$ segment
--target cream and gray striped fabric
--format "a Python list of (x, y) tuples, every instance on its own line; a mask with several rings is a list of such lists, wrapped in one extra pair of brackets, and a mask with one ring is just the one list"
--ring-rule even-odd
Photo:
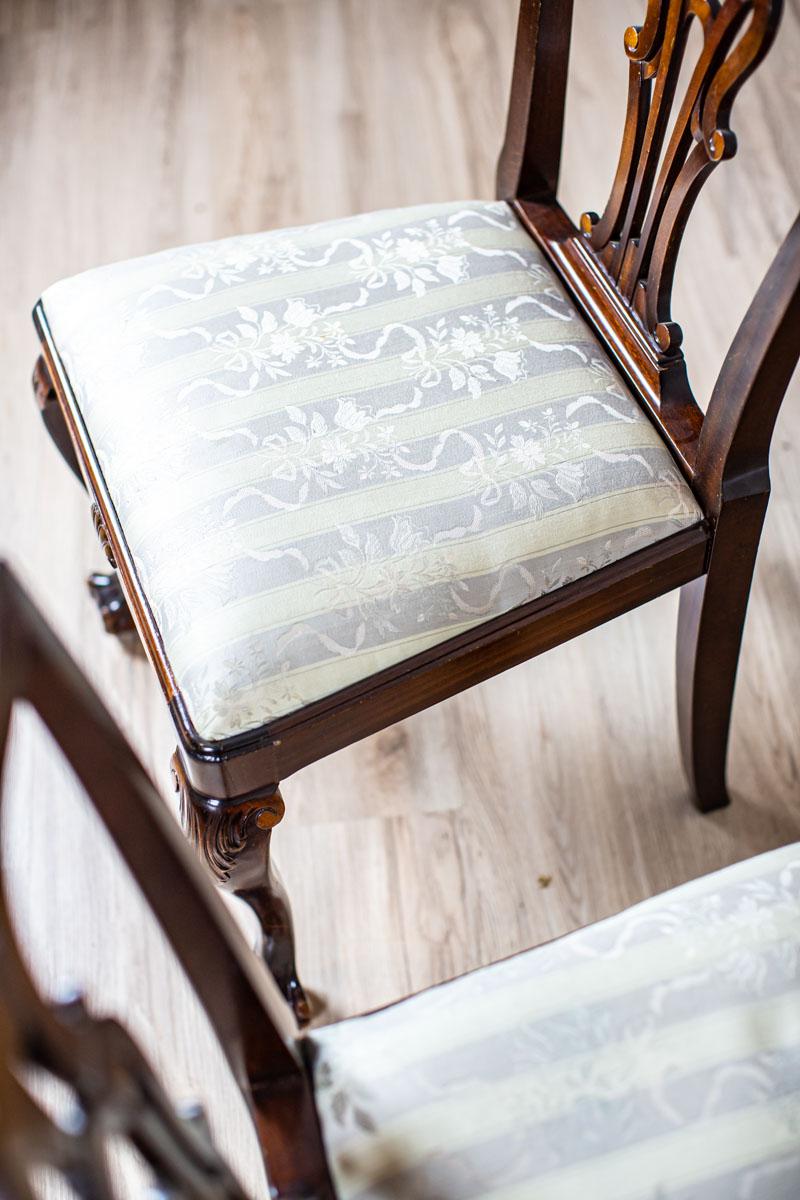
[(634, 907), (621, 915), (378, 1012), (313, 1032), (317, 1105), (340, 1200), (796, 1200), (800, 1195), (800, 843), (739, 864)]
[(219, 740), (290, 712), (701, 520), (701, 512), (658, 437), (567, 300), (542, 256), (504, 203), (465, 202), (405, 209), (184, 248), (87, 272), (47, 289), (43, 304), (190, 716), (201, 736)]

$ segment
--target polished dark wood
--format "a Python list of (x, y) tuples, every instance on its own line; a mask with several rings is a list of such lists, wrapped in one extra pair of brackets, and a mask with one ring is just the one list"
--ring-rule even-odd
[(136, 627), (123, 590), (116, 573), (92, 572), (87, 579), (87, 588), (98, 609), (106, 631), (117, 636), (135, 632)]
[[(683, 588), (678, 635), (678, 705), (683, 753), (697, 806), (706, 811), (727, 802), (724, 768), (736, 667), (749, 589), (768, 492), (768, 451), (774, 421), (800, 350), (796, 309), (800, 262), (797, 225), (778, 254), (727, 356), (705, 415), (690, 388), (679, 327), (671, 311), (672, 280), (683, 231), (706, 177), (737, 149), (730, 123), (734, 95), (768, 50), (778, 28), (781, 0), (648, 0), (642, 26), (625, 30), (620, 52), (628, 55), (629, 91), (618, 166), (605, 212), (573, 222), (556, 200), (565, 100), (572, 6), (568, 0), (522, 0), (507, 129), (497, 175), (498, 195), (509, 202), (660, 433), (702, 506), (704, 522), (306, 707), (237, 737), (204, 742), (192, 726), (61, 358), (40, 304), (34, 311), (44, 361), (66, 429), (110, 547), (133, 620), (160, 680), (178, 731), (186, 785), (208, 801), (238, 803), (250, 796), (262, 796), (295, 770), (675, 588)], [(690, 62), (692, 24), (700, 29), (700, 49)], [(269, 854), (247, 860), (260, 863), (266, 893)]]
[(519, 197), (546, 202), (555, 201), (560, 165), (573, 5), (572, 0), (561, 0), (557, 3), (520, 3), (514, 65), (505, 139), (497, 165), (496, 190), (499, 198), (508, 199)]
[[(730, 348), (704, 415), (689, 386), (680, 327), (672, 318), (671, 297), (675, 266), (685, 225), (704, 182), (720, 162), (736, 154), (736, 138), (729, 125), (736, 92), (766, 54), (778, 29), (782, 0), (728, 0), (713, 4), (691, 0), (649, 0), (643, 25), (625, 30), (624, 45), (629, 61), (628, 104), (617, 171), (603, 216), (585, 212), (578, 229), (556, 202), (518, 192), (510, 198), (520, 218), (555, 267), (572, 296), (651, 415), (703, 506), (710, 532), (707, 571), (682, 587), (677, 638), (677, 696), (681, 750), (696, 806), (706, 812), (729, 803), (725, 769), (736, 673), (754, 566), (769, 495), (769, 447), (777, 415), (800, 352), (800, 216), (778, 252)], [(565, 64), (553, 67), (546, 57), (515, 65), (515, 74), (551, 76), (560, 95)], [(682, 97), (677, 94), (680, 72), (687, 58), (691, 23), (700, 27), (703, 42)], [(511, 120), (507, 140), (529, 138), (522, 122)], [(546, 0), (530, 0), (522, 9), (544, 10)]]
[[(60, 1003), (45, 1004), (38, 995), (1, 920), (0, 947), (4, 965), (3, 994), (0, 1004), (0, 1194), (7, 1200), (33, 1200), (38, 1195), (30, 1175), (34, 1168), (51, 1167), (65, 1178), (73, 1193), (90, 1200), (114, 1196), (105, 1140), (97, 1131), (105, 1123), (135, 1146), (152, 1173), (157, 1194), (193, 1196), (201, 1200), (245, 1200), (246, 1195), (225, 1161), (216, 1152), (201, 1108), (189, 1115), (177, 1113), (135, 1042), (116, 1020), (91, 1016), (79, 996)], [(11, 1067), (42, 1070), (70, 1088), (79, 1099), (70, 1128), (54, 1122), (21, 1083)]]
[[(192, 740), (186, 761), (193, 779), (204, 779), (204, 791), (231, 796), (245, 791), (253, 778), (284, 778), (327, 754), (389, 726), (597, 626), (704, 573), (709, 543), (705, 528), (694, 528), (677, 534), (508, 613), (475, 629), (272, 723), (262, 739), (231, 739), (224, 745)], [(195, 737), (179, 696), (170, 701), (173, 714), (183, 737)]]
[(729, 804), (725, 770), (736, 675), (753, 570), (768, 500), (767, 493), (734, 499), (726, 506), (716, 527), (708, 573), (683, 587), (680, 598), (676, 655), (678, 722), (682, 758), (697, 807), (705, 813)]
[(800, 339), (800, 220), (798, 216), (756, 295), (738, 331), (713, 391), (698, 448), (698, 482), (706, 508), (715, 518), (715, 533), (707, 575), (682, 590), (678, 626), (678, 713), (683, 759), (700, 808), (705, 811), (728, 803), (725, 766), (736, 673), (752, 576), (770, 491), (769, 448), (780, 405), (797, 362)]
[(174, 783), (180, 797), (181, 813), (184, 829), (218, 884), (249, 904), (258, 919), (262, 933), (262, 954), (282, 992), (291, 1005), (298, 1023), (304, 1026), (310, 1018), (310, 1007), (297, 975), (293, 924), (288, 897), (271, 858), (271, 832), (284, 816), (285, 805), (277, 784), (249, 796), (222, 800), (199, 793), (187, 780), (180, 752), (176, 752), (171, 763)]
[[(627, 28), (623, 42), (629, 61), (629, 97), (620, 158), (609, 201), (601, 218), (592, 213), (582, 214), (581, 227), (595, 256), (600, 260), (617, 288), (667, 359), (680, 348), (683, 333), (671, 317), (671, 295), (675, 266), (685, 226), (701, 187), (718, 163), (735, 155), (737, 143), (729, 122), (735, 95), (769, 49), (777, 29), (783, 0), (726, 0), (722, 3), (693, 0), (649, 0), (643, 26)], [(681, 69), (687, 58), (691, 26), (701, 29), (702, 44), (683, 96), (676, 96)]]
[(710, 400), (698, 447), (696, 486), (705, 508), (717, 519), (726, 505), (739, 496), (769, 493), (769, 447), (782, 402), (800, 355), (800, 213), (773, 261), (744, 318), (721, 369)]
[(44, 358), (40, 355), (35, 362), (32, 378), (32, 385), (36, 402), (46, 429), (63, 459), (79, 481), (83, 483), (79, 462), (62, 413), (55, 388)]
[[(275, 1198), (334, 1200), (311, 1085), (290, 1008), (237, 929), (128, 744), (92, 689), (8, 570), (0, 565), (0, 760), (5, 760), (13, 706), (22, 699), (36, 710), (71, 765), (158, 922), (201, 1003), (233, 1075), (250, 1107)], [(35, 1165), (50, 1165), (63, 1173), (77, 1194), (90, 1200), (112, 1195), (105, 1159), (105, 1135), (122, 1136), (135, 1145), (153, 1171), (161, 1193), (225, 1200), (244, 1196), (234, 1175), (214, 1149), (202, 1114), (179, 1116), (130, 1036), (117, 1021), (90, 1015), (80, 999), (52, 1005), (41, 997), (20, 954), (3, 882), (0, 857), (0, 1194), (13, 1200), (27, 1200), (34, 1195), (28, 1172)], [(57, 1126), (26, 1091), (19, 1073), (26, 1066), (38, 1067), (72, 1088), (80, 1119), (68, 1127)]]
[[(524, 187), (498, 193), (515, 202), (519, 217), (546, 253), (644, 402), (691, 480), (704, 416), (692, 393), (681, 348), (682, 332), (671, 311), (671, 296), (676, 262), (686, 224), (703, 184), (720, 162), (735, 155), (737, 143), (729, 122), (736, 94), (772, 45), (782, 10), (782, 0), (727, 0), (723, 3), (689, 0), (648, 0), (644, 24), (624, 31), (624, 49), (629, 61), (628, 101), (617, 170), (604, 214), (584, 213), (577, 228), (552, 198), (526, 194)], [(566, 59), (554, 66), (545, 51), (540, 60), (534, 47), (527, 62), (516, 63), (513, 90), (539, 75), (541, 91), (562, 94)], [(504, 153), (518, 158), (531, 136), (512, 108)], [(691, 25), (700, 28), (702, 43), (683, 95), (677, 94), (681, 70), (688, 62)], [(545, 0), (524, 0), (519, 28), (541, 20), (533, 15), (552, 6)]]
[[(123, 590), (118, 579), (113, 548), (98, 505), (93, 502), (91, 508), (93, 523), (111, 572), (92, 572), (87, 579), (88, 591), (97, 608), (106, 631), (116, 636), (135, 634), (136, 628)], [(40, 355), (35, 364), (32, 379), (34, 395), (47, 431), (62, 457), (80, 482), (85, 486), (78, 457), (58, 400), (58, 396), (44, 356)]]
[(589, 242), (559, 205), (515, 200), (513, 206), (520, 220), (547, 256), (581, 312), (602, 341), (610, 356), (663, 435), (688, 480), (693, 483), (697, 445), (704, 415), (689, 389), (684, 357), (679, 348), (666, 354), (645, 328), (591, 249)]

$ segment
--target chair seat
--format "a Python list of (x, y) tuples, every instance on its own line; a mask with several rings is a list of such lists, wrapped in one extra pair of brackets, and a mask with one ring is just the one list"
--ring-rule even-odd
[(702, 520), (701, 511), (654, 427), (628, 392), (584, 322), (575, 314), (543, 256), (506, 204), (466, 202), (401, 209), (179, 249), (90, 271), (52, 286), (42, 297), (45, 314), (189, 715), (201, 737), (215, 741), (263, 725)]
[(370, 1015), (315, 1031), (312, 1037), (316, 1098), (340, 1200), (388, 1200), (406, 1198), (521, 1200), (795, 1200), (800, 1194), (800, 847), (798, 843), (698, 880), (583, 930)]

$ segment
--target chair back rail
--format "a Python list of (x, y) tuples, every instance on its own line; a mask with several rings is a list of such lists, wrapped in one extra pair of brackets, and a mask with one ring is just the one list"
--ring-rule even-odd
[(772, 434), (786, 390), (800, 358), (800, 212), (764, 278), (738, 330), (713, 389), (698, 446), (697, 475), (707, 507), (717, 515), (726, 500), (769, 491), (769, 451)]
[[(19, 699), (35, 708), (71, 765), (154, 914), (205, 1011), (234, 1076), (253, 1113), (274, 1196), (332, 1196), (310, 1082), (296, 1044), (296, 1023), (268, 971), (250, 950), (127, 742), (90, 686), (4, 564), (0, 563), (0, 762), (5, 764), (12, 708)], [(81, 1000), (52, 1005), (41, 999), (19, 952), (5, 890), (0, 856), (0, 1157), (0, 1194), (27, 1198), (32, 1192), (25, 1172), (34, 1163), (49, 1164), (64, 1172), (81, 1197), (111, 1194), (98, 1137), (117, 1130), (136, 1145), (162, 1182), (181, 1195), (227, 1197), (243, 1195), (232, 1173), (214, 1153), (202, 1118), (179, 1118), (127, 1032), (116, 1021), (89, 1016)], [(45, 1069), (73, 1088), (81, 1104), (84, 1127), (71, 1133), (55, 1126), (23, 1088), (16, 1072), (32, 1065)]]
[(573, 0), (561, 0), (555, 3), (521, 0), (505, 139), (497, 165), (496, 186), (498, 197), (551, 201), (555, 199), (559, 174), (568, 70)]
[[(553, 262), (573, 296), (660, 427), (712, 519), (718, 516), (724, 492), (721, 479), (748, 478), (753, 486), (768, 487), (767, 461), (771, 431), (800, 350), (795, 314), (798, 270), (797, 225), (778, 253), (734, 341), (714, 389), (705, 418), (691, 391), (681, 346), (682, 330), (672, 317), (671, 299), (675, 268), (685, 227), (702, 185), (717, 165), (735, 154), (737, 143), (729, 122), (736, 94), (770, 49), (780, 20), (784, 0), (648, 0), (642, 27), (630, 26), (623, 35), (629, 66), (628, 99), (618, 164), (604, 214), (583, 213), (578, 230), (556, 202), (560, 143), (568, 62), (570, 5), (556, 0), (522, 0), (506, 138), (498, 169), (498, 196), (515, 202), (518, 214)], [(703, 39), (695, 62), (688, 62), (691, 25), (698, 25)], [(539, 128), (538, 97), (548, 97), (541, 111), (551, 125), (546, 137)], [(677, 89), (685, 62), (689, 78), (682, 96)], [(762, 310), (773, 305), (771, 318)]]

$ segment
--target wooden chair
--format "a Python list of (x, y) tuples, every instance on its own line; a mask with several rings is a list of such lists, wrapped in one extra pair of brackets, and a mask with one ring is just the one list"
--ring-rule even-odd
[[(501, 1197), (591, 1196), (595, 1200), (640, 1196), (793, 1200), (800, 1186), (797, 1117), (800, 1106), (800, 996), (800, 845), (778, 849), (645, 902), (609, 920), (373, 1013), (303, 1034), (270, 974), (245, 942), (119, 730), (9, 571), (0, 562), (0, 762), (5, 763), (12, 710), (21, 699), (34, 707), (64, 753), (152, 910), (202, 1005), (252, 1115), (273, 1197), (298, 1200)], [(239, 1200), (247, 1193), (214, 1148), (202, 1110), (179, 1114), (125, 1027), (76, 998), (55, 1004), (40, 997), (17, 944), (0, 858), (0, 1194), (7, 1200), (28, 1200), (41, 1193), (36, 1168), (53, 1167), (87, 1200), (116, 1194), (107, 1159), (109, 1139), (127, 1139), (149, 1166), (159, 1195)], [(30, 1069), (68, 1085), (73, 1119), (56, 1124), (29, 1090)]]
[[(728, 122), (735, 94), (766, 53), (778, 28), (781, 0), (649, 0), (643, 26), (625, 31), (630, 94), (619, 162), (606, 210), (573, 224), (556, 200), (572, 8), (570, 0), (522, 0), (507, 133), (496, 180), (499, 202), (428, 206), (189, 248), (87, 273), (49, 288), (33, 313), (43, 346), (34, 381), (45, 424), (91, 496), (94, 520), (113, 572), (89, 581), (110, 631), (137, 630), (162, 684), (180, 739), (173, 765), (188, 830), (219, 881), (250, 902), (262, 921), (267, 959), (302, 1020), (308, 1009), (296, 974), (288, 905), (270, 866), (270, 832), (285, 811), (278, 781), (316, 760), (675, 588), (682, 588), (678, 632), (678, 710), (683, 759), (700, 810), (726, 805), (725, 762), (737, 662), (754, 563), (769, 493), (768, 455), (772, 430), (800, 349), (800, 218), (789, 231), (735, 338), (704, 414), (692, 394), (669, 297), (682, 233), (703, 181), (737, 146)], [(692, 24), (702, 30), (702, 44), (683, 96), (675, 93)]]
[[(290, 1010), (205, 879), (203, 867), (188, 853), (178, 828), (114, 721), (5, 565), (0, 563), (0, 759), (5, 762), (12, 706), (21, 699), (32, 705), (63, 751), (150, 906), (204, 1008), (237, 1083), (248, 1094), (258, 1130), (269, 1128), (268, 1167), (277, 1195), (332, 1197), (309, 1083), (294, 1041), (296, 1030)], [(132, 1040), (116, 1022), (92, 1018), (81, 1001), (52, 1006), (41, 1000), (19, 954), (5, 892), (0, 893), (0, 1195), (26, 1200), (34, 1195), (27, 1171), (38, 1165), (55, 1165), (82, 1197), (111, 1195), (103, 1139), (114, 1129), (133, 1143), (151, 1165), (165, 1191), (183, 1196), (238, 1197), (243, 1193), (212, 1149), (202, 1120), (183, 1120), (175, 1113)], [(18, 1074), (26, 1066), (39, 1066), (74, 1089), (86, 1118), (74, 1135), (54, 1125), (23, 1087)]]

